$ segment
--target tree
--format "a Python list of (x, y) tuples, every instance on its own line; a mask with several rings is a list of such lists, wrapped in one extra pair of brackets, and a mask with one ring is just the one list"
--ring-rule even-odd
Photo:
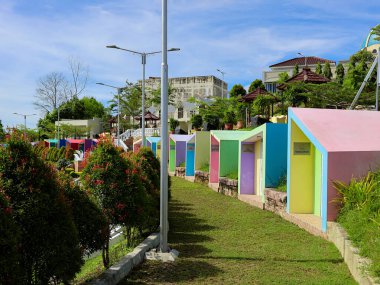
[(84, 97), (79, 101), (82, 101), (84, 105), (84, 117), (85, 119), (98, 118), (102, 118), (105, 114), (105, 108), (103, 104), (95, 99), (94, 97)]
[(345, 70), (342, 64), (343, 63), (339, 63), (336, 68), (336, 80), (339, 84), (343, 84), (344, 79), (345, 75)]
[(77, 59), (73, 58), (75, 57), (69, 57), (68, 62), (71, 78), (70, 84), (68, 90), (67, 88), (68, 95), (67, 93), (68, 98), (72, 99), (75, 97), (79, 98), (79, 97), (85, 90), (87, 84), (88, 74), (88, 66), (84, 66), (82, 62)]
[[(374, 60), (374, 56), (372, 53), (365, 50), (361, 50), (355, 54), (350, 57), (349, 67), (343, 83), (345, 87), (349, 87), (353, 89), (358, 90), (369, 70), (370, 66)], [(376, 72), (374, 72), (367, 83), (365, 91), (374, 91), (376, 86)]]
[(299, 72), (299, 68), (298, 64), (296, 64), (293, 69), (293, 73), (292, 76), (294, 76), (298, 74)]
[(240, 84), (235, 84), (231, 89), (229, 93), (230, 95), (230, 97), (235, 97), (247, 95), (245, 94), (247, 93), (244, 87)]
[(248, 93), (250, 93), (254, 91), (255, 90), (260, 87), (261, 89), (265, 89), (265, 85), (263, 84), (262, 80), (258, 79), (255, 79), (250, 85), (248, 91)]
[(316, 67), (316, 71), (315, 72), (320, 75), (322, 75), (323, 74), (322, 70), (322, 66), (320, 62), (318, 62)]
[(376, 36), (375, 40), (380, 41), (380, 24), (376, 26), (372, 29), (372, 33), (376, 35), (377, 37)]
[(324, 66), (323, 67), (323, 76), (329, 79), (333, 78), (332, 77), (332, 74), (331, 67), (329, 62), (325, 62)]
[(2, 123), (1, 119), (0, 122), (0, 142), (4, 140), (5, 138), (5, 133)]
[[(109, 225), (120, 225), (125, 227), (125, 232), (129, 243), (132, 232), (132, 228), (139, 227), (140, 217), (144, 212), (144, 204), (146, 200), (146, 196), (141, 181), (141, 174), (139, 169), (134, 168), (130, 161), (122, 157), (118, 149), (109, 141), (103, 141), (100, 142), (96, 148), (88, 159), (86, 167), (83, 169), (81, 177), (82, 184), (85, 190), (91, 193), (98, 205), (106, 215)], [(109, 243), (107, 242), (103, 247), (103, 264), (107, 269), (109, 266)], [(106, 237), (110, 237), (110, 227)]]
[[(151, 89), (147, 97), (147, 103), (150, 105), (152, 105), (158, 109), (161, 109), (161, 87), (160, 85), (155, 89)], [(173, 88), (169, 83), (168, 88), (168, 105), (170, 105), (174, 106), (175, 102), (175, 97), (177, 90), (176, 88)]]
[(202, 115), (198, 114), (196, 114), (192, 116), (191, 121), (192, 127), (195, 129), (199, 129), (201, 128), (203, 124), (203, 120)]
[(262, 95), (255, 99), (253, 103), (253, 106), (255, 113), (262, 115), (263, 115), (268, 118), (270, 117), (271, 113), (271, 105), (275, 103), (275, 99), (273, 96), (269, 95)]
[(69, 99), (66, 94), (66, 91), (68, 87), (68, 83), (63, 74), (58, 72), (52, 72), (38, 80), (37, 85), (34, 104), (35, 106), (46, 114), (51, 112), (57, 108), (61, 104)]
[(82, 262), (77, 233), (67, 204), (57, 178), (56, 170), (33, 153), (30, 143), (12, 138), (5, 148), (0, 148), (0, 188), (9, 198), (9, 204), (12, 209), (12, 216), (16, 224), (20, 229), (20, 239), (18, 245), (18, 251), (20, 255), (20, 261), (22, 284), (47, 284), (51, 281), (68, 283), (80, 269)]
[(289, 78), (289, 74), (286, 72), (282, 72), (279, 74), (279, 78), (277, 82), (277, 83), (282, 84), (286, 82)]

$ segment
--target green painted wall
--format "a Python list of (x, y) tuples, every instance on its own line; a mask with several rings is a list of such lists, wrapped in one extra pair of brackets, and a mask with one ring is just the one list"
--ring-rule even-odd
[(220, 143), (220, 152), (219, 150), (220, 156), (220, 167), (219, 174), (220, 172), (220, 177), (226, 176), (227, 174), (234, 173), (238, 174), (239, 148), (239, 141), (237, 140), (222, 140)]
[(317, 150), (319, 149), (315, 148), (315, 163), (314, 170), (315, 176), (314, 174), (315, 179), (314, 184), (314, 215), (320, 216), (321, 214), (321, 200), (322, 180), (322, 154)]
[(195, 170), (196, 170), (200, 169), (203, 164), (209, 163), (210, 159), (210, 132), (196, 132), (195, 143)]
[(173, 172), (175, 171), (176, 163), (176, 157), (175, 146), (175, 142), (171, 139), (170, 138), (170, 142), (169, 159), (169, 169), (172, 173)]

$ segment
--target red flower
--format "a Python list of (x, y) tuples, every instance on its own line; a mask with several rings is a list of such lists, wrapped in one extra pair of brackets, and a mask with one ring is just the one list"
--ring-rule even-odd
[(95, 180), (94, 184), (95, 182), (95, 185), (101, 185), (105, 182), (102, 180), (98, 180), (100, 179), (96, 180)]

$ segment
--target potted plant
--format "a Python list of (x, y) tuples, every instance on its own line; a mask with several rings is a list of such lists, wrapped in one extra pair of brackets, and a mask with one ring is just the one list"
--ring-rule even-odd
[(227, 130), (231, 130), (233, 129), (233, 125), (236, 124), (236, 117), (235, 112), (234, 112), (231, 110), (227, 110), (224, 115), (224, 125), (225, 123), (224, 129)]
[(193, 115), (191, 119), (192, 126), (194, 130), (198, 131), (202, 127), (203, 121), (202, 116), (199, 114), (195, 114), (197, 115)]
[(173, 134), (175, 133), (175, 129), (179, 126), (179, 121), (173, 118), (170, 118), (169, 122), (170, 128), (171, 133)]

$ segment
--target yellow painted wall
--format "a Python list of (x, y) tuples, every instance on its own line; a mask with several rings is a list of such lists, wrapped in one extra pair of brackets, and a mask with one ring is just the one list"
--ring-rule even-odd
[(262, 141), (259, 141), (255, 142), (255, 180), (255, 194), (261, 196), (262, 194), (262, 185), (263, 181), (262, 176), (263, 171), (262, 168)]
[(290, 213), (295, 213), (304, 214), (308, 213), (312, 214), (314, 211), (314, 171), (315, 149), (313, 145), (310, 146), (310, 154), (306, 155), (294, 155), (294, 142), (310, 142), (308, 138), (303, 133), (294, 122), (292, 122), (291, 129), (291, 143), (290, 166), (290, 203), (289, 207)]

